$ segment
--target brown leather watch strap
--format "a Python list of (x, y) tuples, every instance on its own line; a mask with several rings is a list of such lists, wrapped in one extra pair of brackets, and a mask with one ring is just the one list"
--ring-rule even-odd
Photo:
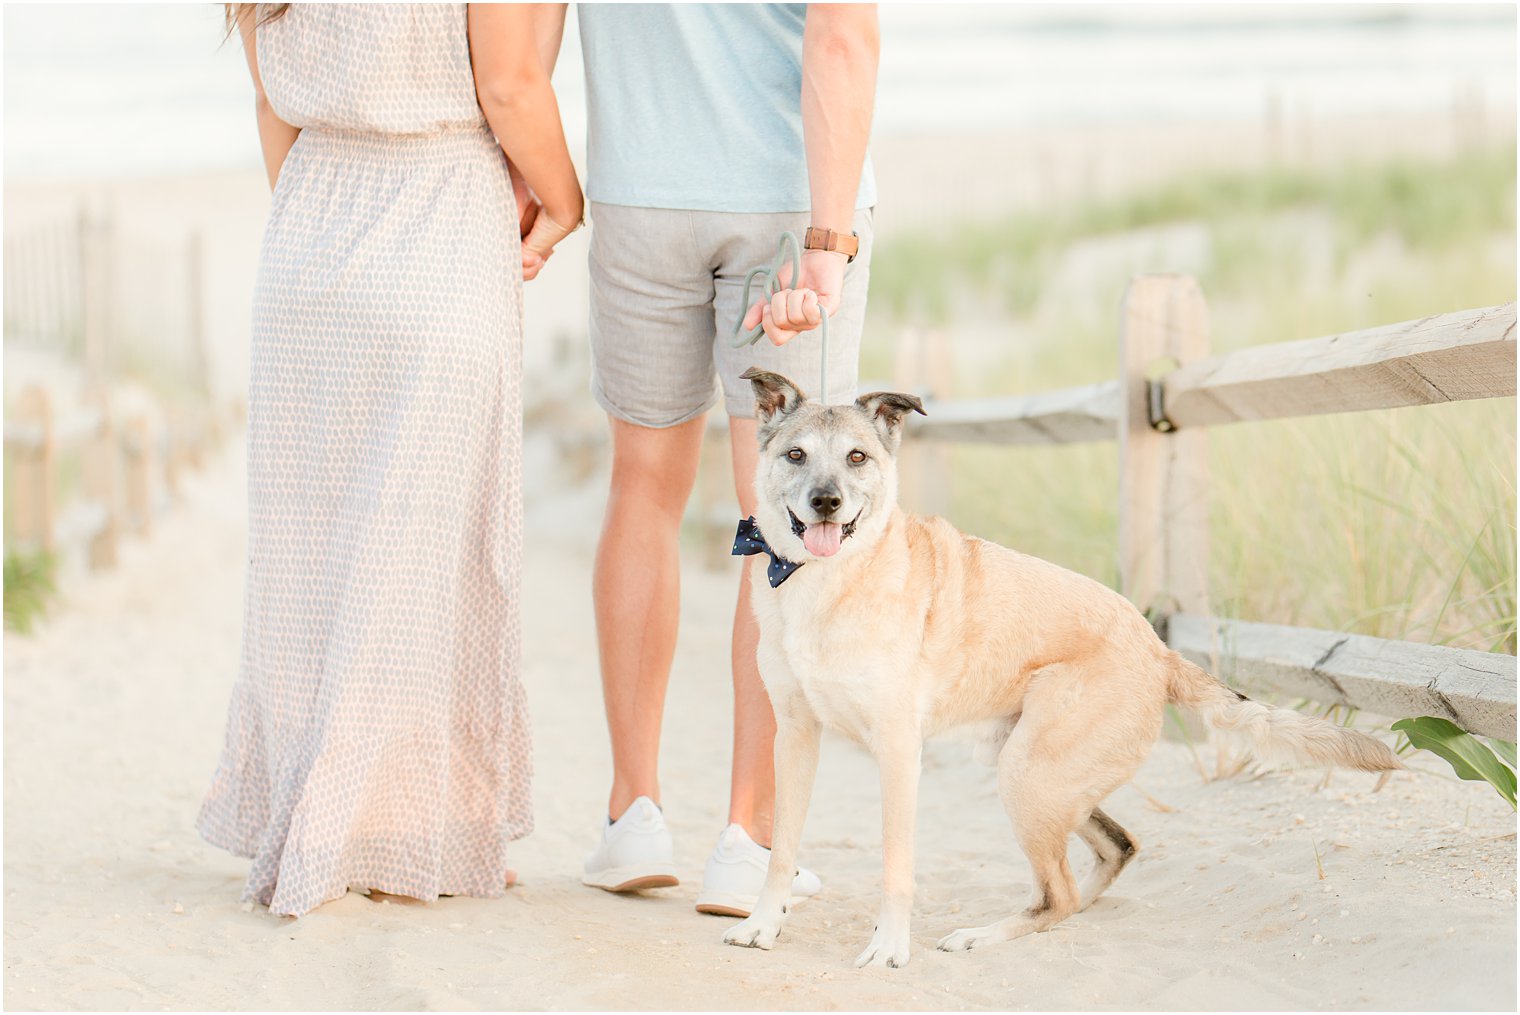
[(853, 232), (847, 235), (828, 229), (822, 229), (810, 226), (806, 229), (803, 245), (804, 250), (822, 250), (842, 253), (847, 256), (847, 263), (853, 261), (859, 250), (858, 234)]

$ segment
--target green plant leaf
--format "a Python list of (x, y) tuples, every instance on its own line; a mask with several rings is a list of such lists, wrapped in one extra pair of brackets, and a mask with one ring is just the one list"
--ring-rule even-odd
[(1489, 738), (1489, 744), (1494, 751), (1512, 770), (1517, 768), (1517, 751), (1515, 742), (1508, 742), (1493, 738)]
[(1516, 807), (1517, 780), (1515, 772), (1503, 765), (1493, 751), (1475, 737), (1444, 718), (1425, 716), (1399, 720), (1392, 724), (1392, 729), (1404, 732), (1416, 747), (1439, 755), (1449, 763), (1458, 777), (1465, 780), (1488, 782), (1512, 807)]

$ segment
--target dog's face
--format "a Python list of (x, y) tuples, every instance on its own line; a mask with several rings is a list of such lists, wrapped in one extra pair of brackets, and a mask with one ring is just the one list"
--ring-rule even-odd
[(757, 523), (774, 551), (798, 563), (860, 552), (878, 538), (888, 522), (897, 494), (896, 453), (901, 441), (903, 419), (909, 411), (924, 412), (920, 399), (910, 395), (881, 392), (860, 396), (852, 406), (825, 406), (810, 402), (797, 386), (781, 375), (752, 368), (741, 375), (752, 382), (756, 396), (760, 453), (756, 477)]

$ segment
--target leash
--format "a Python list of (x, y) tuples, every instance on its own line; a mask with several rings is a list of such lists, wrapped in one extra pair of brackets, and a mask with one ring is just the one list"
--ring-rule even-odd
[[(781, 236), (776, 255), (772, 262), (755, 267), (746, 274), (740, 311), (735, 320), (731, 346), (736, 349), (753, 345), (764, 334), (763, 321), (746, 333), (742, 328), (742, 321), (751, 304), (751, 289), (757, 278), (764, 278), (764, 288), (768, 297), (773, 296), (783, 288), (780, 278), (781, 271), (789, 257), (792, 269), (791, 279), (795, 282), (800, 279), (800, 243), (793, 232), (787, 230)], [(826, 403), (828, 391), (828, 313), (820, 303), (818, 308), (821, 319), (819, 327), (821, 364), (819, 401)]]

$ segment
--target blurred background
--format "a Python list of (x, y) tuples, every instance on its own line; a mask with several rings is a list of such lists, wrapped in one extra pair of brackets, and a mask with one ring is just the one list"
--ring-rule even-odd
[[(1133, 273), (1169, 270), (1197, 275), (1210, 304), (1214, 351), (1362, 328), (1515, 299), (1515, 12), (1513, 6), (969, 6), (885, 5), (873, 155), (881, 193), (862, 377), (955, 398), (1030, 393), (1115, 377), (1120, 298)], [(184, 477), (241, 444), (249, 298), (267, 204), (246, 68), (237, 40), (224, 43), (220, 5), (5, 6), (4, 299), (7, 626), (25, 627), (46, 604), (48, 586), (111, 560), (115, 540), (173, 525)], [(1515, 650), (1515, 405), (1506, 400), (1224, 427), (1211, 434), (1214, 595), (1220, 614), (1510, 652)], [(957, 447), (905, 480), (905, 499), (975, 532), (1115, 583), (1117, 448), (1111, 443), (1061, 448)], [(585, 232), (568, 242), (527, 296), (529, 528), (540, 538), (591, 541), (605, 494), (606, 424), (587, 392)], [(720, 567), (735, 508), (717, 419), (687, 533), (698, 558)], [(584, 85), (573, 6), (555, 81), (574, 153), (584, 154)], [(57, 481), (48, 504), (32, 482), (45, 428)], [(101, 458), (105, 429), (125, 439), (130, 461), (118, 467)], [(123, 506), (103, 517), (102, 497)]]

